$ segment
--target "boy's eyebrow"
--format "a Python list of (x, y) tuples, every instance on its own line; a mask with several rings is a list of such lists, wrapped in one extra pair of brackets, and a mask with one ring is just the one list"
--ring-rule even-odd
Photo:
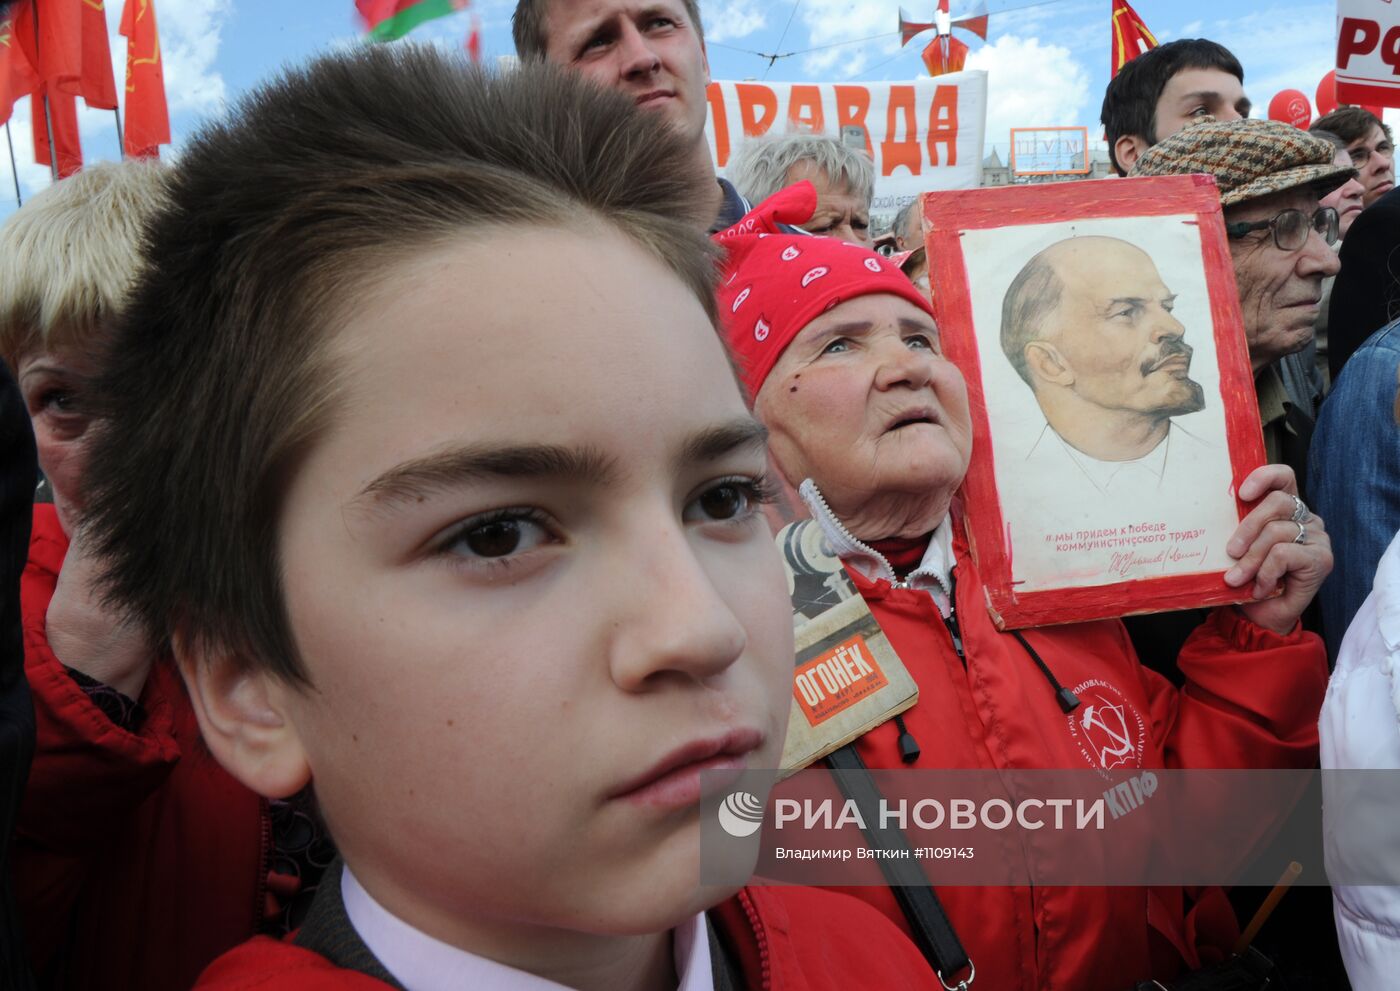
[(752, 417), (744, 416), (724, 424), (704, 429), (690, 437), (683, 446), (677, 459), (679, 466), (716, 461), (735, 451), (748, 448), (764, 449), (767, 445), (768, 430)]
[(417, 499), (428, 493), (482, 478), (555, 478), (604, 485), (616, 478), (616, 464), (592, 447), (574, 448), (556, 445), (524, 444), (501, 446), (468, 446), (404, 462), (379, 475), (364, 487), (352, 502), (380, 505)]
[[(594, 448), (539, 444), (497, 446), (485, 445), (464, 447), (407, 461), (387, 470), (366, 485), (351, 502), (373, 508), (414, 500), (436, 491), (482, 478), (553, 479), (603, 486), (615, 481), (619, 473), (615, 462)], [(740, 448), (766, 446), (767, 430), (755, 420), (747, 416), (691, 434), (678, 454), (677, 462), (682, 465), (715, 461)]]

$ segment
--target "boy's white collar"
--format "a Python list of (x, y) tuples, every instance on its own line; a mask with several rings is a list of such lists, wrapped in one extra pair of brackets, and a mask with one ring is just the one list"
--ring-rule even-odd
[[(380, 963), (408, 991), (457, 991), (465, 987), (477, 991), (569, 991), (562, 985), (457, 948), (424, 934), (385, 909), (360, 885), (347, 865), (342, 874), (341, 890), (347, 916), (362, 941)], [(673, 942), (676, 970), (680, 978), (677, 991), (713, 991), (712, 964), (704, 914), (700, 913), (673, 929)]]

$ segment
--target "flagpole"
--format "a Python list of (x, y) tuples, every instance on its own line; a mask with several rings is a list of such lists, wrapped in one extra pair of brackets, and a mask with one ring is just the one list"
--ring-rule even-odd
[(120, 113), (117, 108), (113, 108), (114, 119), (116, 128), (117, 138), (120, 160), (125, 160), (124, 140)]
[(5, 123), (5, 128), (15, 190), (17, 201), (19, 206), (23, 206), (22, 194), (18, 177), (16, 160), (10, 126), (8, 119)]
[[(51, 174), (53, 181), (59, 180), (57, 161), (58, 156), (55, 144), (54, 133), (48, 98), (48, 81), (44, 79), (42, 102), (48, 139)], [(33, 6), (35, 45), (36, 56), (40, 50), (39, 16), (37, 1)]]

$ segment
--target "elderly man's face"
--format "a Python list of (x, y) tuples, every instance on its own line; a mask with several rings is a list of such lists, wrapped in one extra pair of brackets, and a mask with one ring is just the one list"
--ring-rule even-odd
[(1366, 137), (1352, 143), (1348, 148), (1353, 164), (1359, 171), (1359, 179), (1364, 189), (1363, 197), (1364, 205), (1368, 207), (1377, 199), (1394, 188), (1395, 169), (1394, 164), (1394, 147), (1380, 126), (1374, 125)]
[[(1303, 349), (1312, 340), (1324, 278), (1339, 271), (1337, 254), (1318, 232), (1311, 231), (1302, 249), (1286, 252), (1277, 247), (1269, 229), (1229, 240), (1251, 360), (1256, 372), (1277, 359)], [(1305, 186), (1227, 208), (1225, 218), (1228, 223), (1270, 220), (1285, 209), (1298, 209), (1310, 218), (1320, 205), (1318, 196)]]
[(1165, 284), (1150, 257), (1135, 246), (1113, 237), (1081, 237), (1062, 242), (1048, 250), (1044, 260), (1054, 268), (1062, 285), (1060, 303), (1046, 320), (1039, 339), (1027, 346), (1027, 361), (1038, 379), (1066, 386), (1089, 403), (1108, 409), (1168, 416), (1197, 411), (1204, 405), (1202, 387), (1189, 377), (1193, 349), (1183, 341), (1185, 327), (1172, 315), (1176, 296)]
[(707, 111), (706, 88), (709, 82), (709, 68), (698, 24), (691, 23), (682, 0), (553, 0), (544, 19), (547, 59), (571, 67), (601, 85), (621, 91), (647, 110), (660, 114), (687, 137), (698, 141), (703, 137)]
[(795, 484), (812, 477), (839, 518), (848, 519), (873, 497), (904, 493), (920, 499), (935, 491), (951, 495), (965, 475), (971, 450), (971, 425), (965, 384), (959, 371), (941, 355), (936, 326), (926, 313), (901, 297), (883, 294), (857, 297), (839, 305), (809, 323), (783, 353), (757, 396), (756, 412), (770, 431), (770, 447), (784, 475)]
[(789, 169), (786, 178), (789, 185), (806, 180), (812, 182), (817, 195), (817, 206), (811, 219), (802, 227), (810, 233), (834, 238), (868, 248), (872, 247), (873, 240), (870, 231), (869, 202), (844, 185), (833, 182), (826, 172), (810, 161), (801, 161)]

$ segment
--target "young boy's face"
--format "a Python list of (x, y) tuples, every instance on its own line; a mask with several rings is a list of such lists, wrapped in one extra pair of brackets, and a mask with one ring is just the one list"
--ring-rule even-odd
[(280, 551), (291, 629), (314, 688), (269, 688), (294, 737), (278, 759), (304, 760), (334, 837), (358, 878), (385, 906), (432, 935), (470, 947), (483, 932), (520, 924), (619, 933), (659, 931), (722, 895), (698, 890), (698, 775), (706, 767), (777, 767), (787, 720), (793, 638), (785, 579), (754, 495), (766, 465), (764, 446), (702, 308), (679, 280), (637, 246), (606, 227), (587, 235), (555, 230), (480, 232), (387, 268), (332, 333), (340, 384), (330, 425), (291, 481), (280, 518)]

